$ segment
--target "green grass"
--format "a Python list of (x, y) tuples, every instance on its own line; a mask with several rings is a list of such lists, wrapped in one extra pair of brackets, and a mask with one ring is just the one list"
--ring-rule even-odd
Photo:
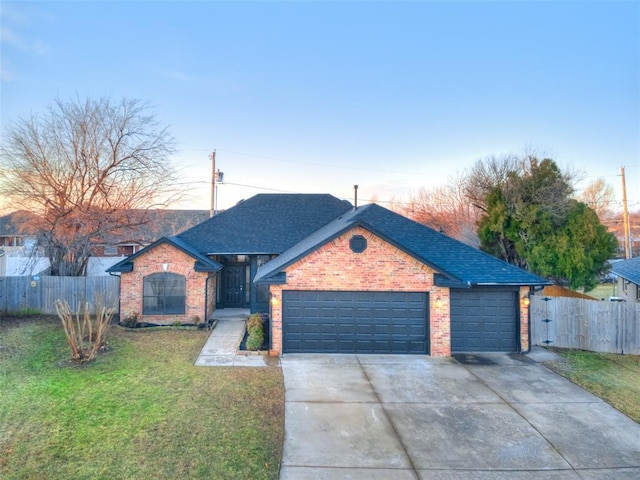
[(78, 366), (67, 360), (71, 355), (58, 319), (44, 318), (0, 320), (0, 479), (128, 479), (139, 478), (168, 479), (277, 479), (283, 439), (284, 395), (282, 374), (279, 368), (194, 367), (193, 363), (209, 332), (190, 330), (132, 331), (111, 327), (108, 338), (110, 350), (85, 366)]
[(599, 284), (592, 290), (584, 293), (595, 298), (599, 300), (603, 299), (608, 300), (610, 296), (615, 296), (614, 292), (616, 285), (612, 283), (602, 283), (604, 284)]
[(562, 361), (544, 363), (551, 369), (598, 396), (640, 424), (640, 355), (630, 355), (605, 354), (576, 350), (552, 349), (563, 357)]

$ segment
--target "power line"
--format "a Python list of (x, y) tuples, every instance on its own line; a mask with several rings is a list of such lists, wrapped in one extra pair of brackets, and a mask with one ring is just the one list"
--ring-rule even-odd
[(381, 169), (376, 169), (333, 164), (327, 164), (323, 163), (284, 159), (280, 158), (234, 151), (217, 149), (218, 151), (267, 160), (313, 166), (335, 168), (362, 171), (366, 171), (386, 173), (394, 173), (408, 175), (419, 175), (426, 176), (433, 174), (415, 172)]

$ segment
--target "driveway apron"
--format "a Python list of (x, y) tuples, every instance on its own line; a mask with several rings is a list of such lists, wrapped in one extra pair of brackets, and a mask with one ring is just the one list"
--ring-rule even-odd
[(640, 425), (596, 397), (525, 356), (504, 354), (467, 355), (454, 358), (390, 355), (288, 355), (281, 358), (285, 382), (285, 438), (280, 480), (335, 479), (459, 480), (463, 479), (568, 480), (640, 479)]

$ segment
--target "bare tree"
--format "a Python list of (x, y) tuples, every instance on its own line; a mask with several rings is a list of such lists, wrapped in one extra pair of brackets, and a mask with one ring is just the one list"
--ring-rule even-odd
[(466, 196), (463, 179), (457, 178), (449, 181), (446, 185), (432, 189), (421, 188), (417, 193), (411, 195), (403, 213), (409, 217), (421, 223), (472, 246), (479, 246), (479, 240), (476, 233), (476, 224), (480, 217), (481, 211), (476, 208)]
[(165, 206), (179, 195), (175, 187), (176, 174), (168, 159), (174, 151), (174, 141), (166, 127), (162, 127), (150, 111), (150, 107), (138, 100), (124, 99), (118, 102), (103, 98), (96, 100), (57, 101), (42, 115), (15, 121), (4, 135), (0, 149), (0, 194), (38, 216), (36, 228), (51, 264), (51, 274), (77, 276), (85, 274), (92, 243), (112, 231), (132, 226), (128, 210)]
[(518, 158), (513, 155), (504, 155), (502, 156), (492, 156), (477, 160), (473, 167), (469, 170), (464, 172), (459, 178), (458, 182), (469, 202), (477, 208), (486, 212), (485, 200), (488, 193), (498, 186), (502, 186), (507, 182), (510, 172), (518, 171)]
[(602, 222), (609, 221), (613, 214), (611, 206), (614, 200), (614, 188), (602, 178), (597, 178), (588, 184), (578, 197), (578, 200), (586, 204), (595, 211)]

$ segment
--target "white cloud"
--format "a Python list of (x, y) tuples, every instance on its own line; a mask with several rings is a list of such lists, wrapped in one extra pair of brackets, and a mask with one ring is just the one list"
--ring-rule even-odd
[(22, 50), (25, 50), (26, 48), (25, 44), (15, 32), (9, 28), (4, 26), (0, 28), (0, 41), (5, 44), (7, 44)]
[(18, 49), (22, 51), (39, 55), (45, 55), (49, 53), (50, 49), (48, 44), (37, 39), (31, 40), (26, 40), (19, 35), (12, 29), (4, 26), (0, 28), (0, 42)]

